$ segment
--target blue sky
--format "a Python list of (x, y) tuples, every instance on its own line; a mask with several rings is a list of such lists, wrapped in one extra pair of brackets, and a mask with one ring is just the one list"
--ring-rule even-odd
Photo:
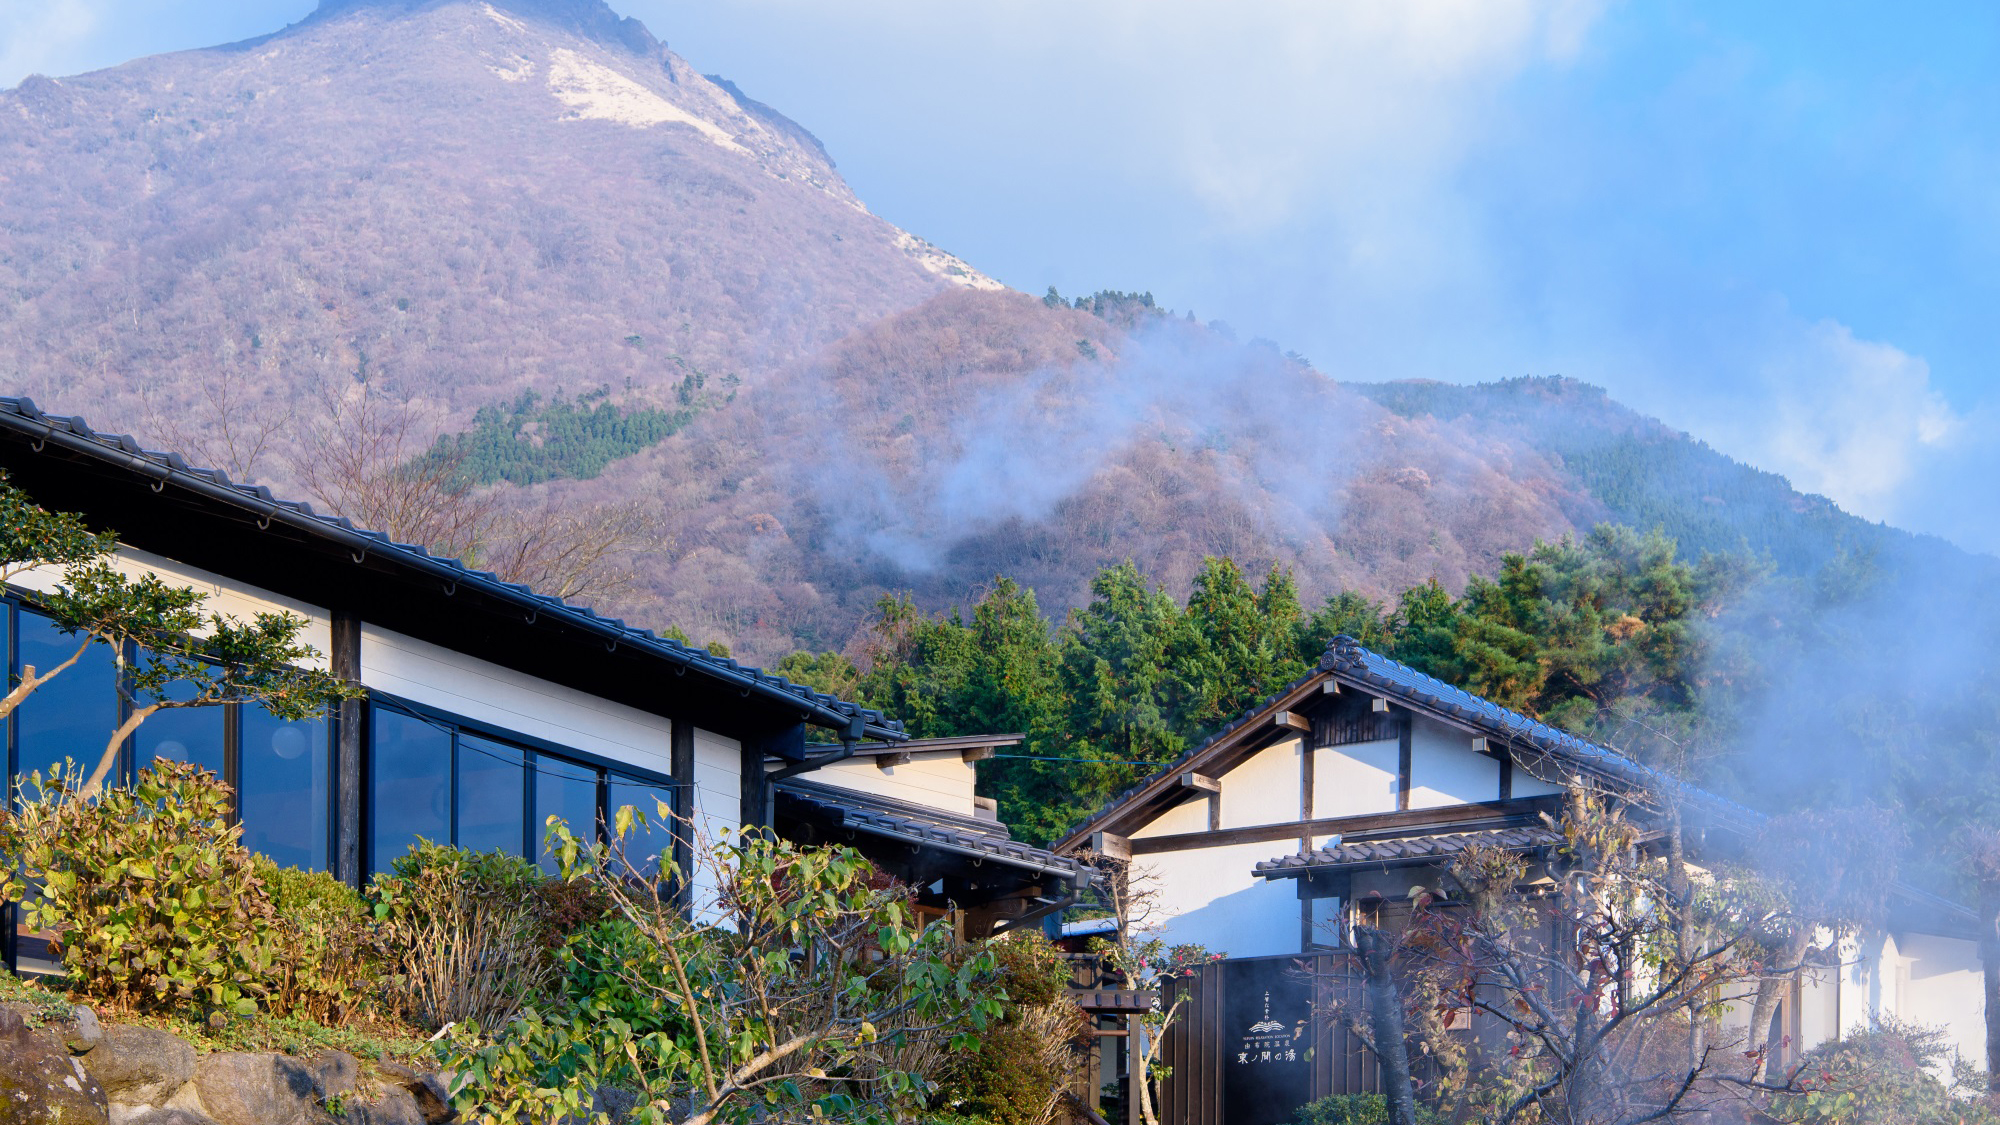
[[(1574, 375), (1861, 514), (2000, 550), (1994, 481), (2000, 473), (2000, 190), (2000, 9), (1994, 6), (1474, 0), (1339, 4), (1315, 0), (1027, 0), (964, 6), (926, 0), (613, 0), (704, 71), (723, 74), (816, 132), (871, 208), (1023, 290), (1150, 289), (1162, 303), (1280, 342), (1338, 378), (1482, 380), (1526, 373)], [(0, 85), (273, 30), (311, 8), (299, 0), (0, 0)]]

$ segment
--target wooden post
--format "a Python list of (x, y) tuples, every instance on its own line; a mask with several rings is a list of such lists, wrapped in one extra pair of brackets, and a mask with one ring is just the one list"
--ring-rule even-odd
[[(360, 699), (340, 700), (335, 713), (336, 738), (335, 813), (333, 863), (335, 877), (357, 888), (363, 883), (361, 822), (362, 802), (363, 712)], [(330, 671), (352, 686), (361, 684), (361, 620), (352, 612), (337, 610), (331, 615)]]
[(670, 720), (669, 746), (670, 772), (673, 779), (672, 806), (676, 823), (670, 827), (673, 833), (672, 861), (680, 879), (678, 895), (681, 910), (686, 913), (692, 909), (694, 866), (693, 836), (695, 756), (693, 724), (683, 719)]
[[(1413, 759), (1412, 740), (1413, 717), (1406, 712), (1402, 716), (1400, 725), (1397, 794), (1397, 807), (1399, 811), (1408, 811), (1412, 784)], [(1385, 705), (1377, 710), (1387, 710)], [(1384, 704), (1379, 698), (1377, 704)]]

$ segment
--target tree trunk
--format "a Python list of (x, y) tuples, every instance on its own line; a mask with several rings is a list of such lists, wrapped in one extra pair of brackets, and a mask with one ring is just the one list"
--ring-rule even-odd
[(1377, 927), (1356, 925), (1353, 929), (1355, 943), (1364, 967), (1366, 997), (1372, 1039), (1381, 1067), (1388, 1112), (1388, 1125), (1415, 1125), (1413, 1085), (1399, 989), (1391, 974), (1392, 940)]
[(1786, 971), (1781, 975), (1766, 974), (1760, 979), (1756, 998), (1751, 1014), (1747, 1049), (1755, 1051), (1760, 1045), (1764, 1049), (1761, 1057), (1753, 1059), (1750, 1078), (1754, 1081), (1769, 1073), (1783, 1046), (1783, 1031), (1772, 1032), (1769, 1025), (1779, 1002), (1781, 991), (1796, 978), (1814, 927), (1806, 923), (1800, 923), (1778, 952), (1778, 965)]
[[(1676, 922), (1676, 956), (1682, 965), (1692, 965), (1697, 955), (1692, 881), (1687, 872), (1684, 831), (1680, 805), (1676, 802), (1670, 808), (1669, 851), (1669, 885), (1675, 900)], [(1698, 998), (1691, 998), (1687, 1006), (1688, 1025), (1687, 1062), (1689, 1073), (1699, 1072), (1704, 1063), (1707, 1023)]]
[(2000, 1093), (2000, 884), (1990, 880), (1981, 880), (1979, 899), (1983, 925), (1980, 952), (1983, 970), (1986, 1035), (1986, 1055), (1989, 1092)]

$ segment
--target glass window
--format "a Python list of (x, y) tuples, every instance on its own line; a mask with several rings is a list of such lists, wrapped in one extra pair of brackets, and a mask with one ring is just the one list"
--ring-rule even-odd
[(534, 759), (535, 777), (535, 813), (532, 827), (535, 851), (544, 869), (554, 874), (559, 864), (545, 847), (547, 817), (558, 816), (565, 820), (573, 833), (587, 841), (595, 839), (597, 812), (597, 770), (545, 755), (536, 755)]
[(328, 724), (322, 717), (299, 721), (283, 721), (254, 703), (239, 706), (241, 724), (238, 769), (240, 780), (238, 805), (245, 846), (279, 863), (310, 870), (322, 870), (328, 867), (330, 804), (330, 753)]
[[(606, 806), (608, 826), (614, 824), (617, 811), (624, 806), (631, 806), (645, 817), (645, 827), (639, 827), (636, 821), (623, 843), (625, 861), (641, 875), (655, 875), (663, 865), (671, 866), (675, 828), (670, 818), (663, 822), (657, 802), (665, 802), (670, 810), (673, 799), (669, 790), (610, 773), (608, 777)], [(616, 830), (607, 827), (607, 834)]]
[(524, 855), (526, 807), (524, 753), (520, 749), (461, 732), (458, 737), (457, 758), (457, 845), (473, 851), (501, 850), (511, 855)]
[[(93, 643), (77, 663), (39, 688), (16, 709), (13, 717), (18, 730), (17, 765), (23, 774), (59, 765), (65, 758), (73, 759), (87, 772), (95, 767), (120, 719), (115, 683), (115, 662), (108, 646)], [(64, 634), (44, 615), (25, 609), (20, 612), (19, 664), (45, 674), (70, 658), (85, 639), (80, 635)], [(107, 784), (117, 784), (121, 779), (115, 772), (107, 777)]]
[(419, 836), (437, 843), (450, 843), (450, 782), (452, 734), (425, 721), (375, 706), (370, 715), (371, 742), (369, 792), (370, 835), (369, 868), (372, 873), (388, 872), (394, 860), (406, 853)]
[(134, 736), (137, 751), (136, 760), (142, 767), (150, 766), (156, 759), (190, 762), (220, 777), (225, 778), (224, 736), (227, 713), (223, 706), (168, 709), (156, 712), (141, 724)]

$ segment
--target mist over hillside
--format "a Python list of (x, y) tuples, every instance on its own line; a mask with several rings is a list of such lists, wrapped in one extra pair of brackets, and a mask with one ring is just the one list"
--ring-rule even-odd
[(311, 470), (352, 419), (337, 410), (363, 392), (403, 409), (385, 458), (459, 450), (485, 496), (533, 521), (613, 503), (645, 507), (629, 583), (603, 607), (768, 661), (797, 648), (845, 648), (882, 594), (908, 589), (930, 608), (967, 602), (1000, 573), (1035, 587), (1052, 614), (1081, 603), (1096, 569), (1129, 558), (1167, 587), (1182, 590), (1207, 554), (1292, 569), (1307, 601), (1347, 588), (1382, 598), (1434, 576), (1454, 590), (1513, 550), (1612, 520), (1669, 531), (1686, 552), (1748, 550), (1798, 579), (1864, 555), (1898, 574), (1920, 564), (1969, 580), (1991, 563), (1854, 518), (1567, 380), (1370, 384), (1368, 371), (1331, 371), (1120, 293), (1073, 304), (1016, 294), (866, 211), (812, 133), (718, 77), (711, 78), (596, 0), (345, 0), (271, 36), (0, 91), (0, 372), (11, 389), (294, 494), (335, 499)]

